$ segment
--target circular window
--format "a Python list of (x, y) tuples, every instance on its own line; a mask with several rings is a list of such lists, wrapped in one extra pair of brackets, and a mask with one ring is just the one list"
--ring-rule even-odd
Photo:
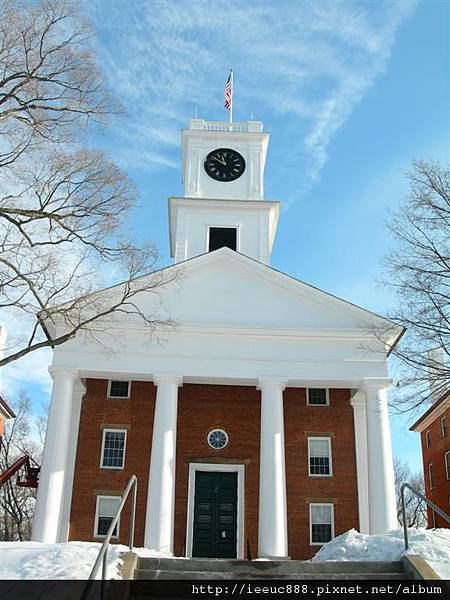
[(208, 433), (207, 440), (209, 446), (214, 449), (223, 449), (228, 445), (229, 439), (227, 434), (224, 430), (220, 429), (213, 429)]

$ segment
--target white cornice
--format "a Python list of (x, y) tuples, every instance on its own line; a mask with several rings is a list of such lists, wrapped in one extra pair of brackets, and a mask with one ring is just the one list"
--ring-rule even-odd
[(450, 393), (447, 398), (431, 409), (429, 414), (424, 418), (419, 419), (409, 430), (420, 433), (426, 429), (437, 419), (450, 408)]

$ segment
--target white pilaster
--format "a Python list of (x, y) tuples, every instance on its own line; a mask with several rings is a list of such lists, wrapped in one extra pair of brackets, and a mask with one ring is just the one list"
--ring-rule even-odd
[(365, 394), (359, 389), (351, 398), (350, 403), (353, 408), (355, 439), (358, 495), (359, 519), (359, 528), (361, 533), (368, 534), (370, 529), (369, 520), (369, 489), (367, 465), (367, 437), (366, 414), (366, 403)]
[(177, 375), (159, 374), (154, 376), (154, 382), (157, 387), (149, 478), (144, 543), (148, 549), (173, 553), (174, 514), (175, 502), (175, 476), (178, 388), (182, 383), (182, 377)]
[(386, 388), (390, 385), (391, 380), (374, 378), (373, 379), (365, 378), (363, 386), (366, 396), (367, 441), (368, 461), (369, 509), (369, 522), (370, 534), (384, 533), (397, 527), (397, 522), (393, 464)]
[(258, 557), (288, 557), (287, 522), (286, 479), (285, 468), (284, 418), (283, 411), (283, 394), (287, 381), (266, 378), (258, 380), (258, 387), (261, 391), (261, 423), (260, 456), (259, 529)]
[(70, 433), (74, 385), (78, 376), (75, 371), (51, 368), (50, 372), (53, 378), (53, 391), (47, 425), (46, 437), (37, 495), (36, 508), (33, 523), (32, 540), (48, 543), (55, 543), (59, 541), (60, 526), (63, 513), (65, 480), (66, 476), (68, 454), (71, 438)]

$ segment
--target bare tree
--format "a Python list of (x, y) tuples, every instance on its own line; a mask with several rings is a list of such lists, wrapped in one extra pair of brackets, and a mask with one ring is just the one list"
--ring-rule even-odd
[(391, 217), (388, 227), (393, 236), (395, 244), (393, 250), (386, 258), (384, 283), (396, 293), (398, 307), (389, 317), (397, 323), (407, 328), (406, 335), (392, 352), (401, 366), (401, 385), (397, 406), (405, 410), (413, 409), (442, 395), (448, 388), (450, 380), (450, 256), (450, 170), (437, 163), (416, 161), (409, 175), (410, 187), (409, 195), (398, 212)]
[[(31, 535), (31, 527), (34, 511), (36, 492), (34, 488), (16, 486), (16, 476), (12, 476), (0, 489), (0, 541), (29, 540)], [(25, 454), (29, 455), (36, 463), (40, 464), (42, 449), (42, 444), (31, 440), (31, 429), (30, 404), (29, 399), (22, 393), (16, 402), (9, 402), (16, 414), (16, 418), (8, 420), (0, 448), (0, 473), (4, 471)]]
[[(22, 339), (9, 337), (10, 346), (0, 366), (6, 364), (42, 347), (60, 345), (81, 331), (95, 335), (107, 318), (120, 312), (137, 316), (151, 333), (156, 326), (168, 324), (155, 316), (142, 313), (134, 301), (136, 295), (144, 291), (153, 291), (173, 277), (164, 272), (154, 273), (158, 257), (155, 247), (148, 243), (137, 245), (129, 234), (127, 219), (136, 199), (136, 191), (126, 175), (103, 153), (85, 146), (85, 128), (91, 121), (101, 121), (118, 110), (118, 106), (108, 93), (92, 53), (92, 32), (79, 10), (78, 3), (64, 0), (7, 0), (0, 5), (0, 255), (0, 308), (21, 324)], [(95, 294), (97, 290), (110, 285), (113, 279), (124, 282), (110, 294)]]
[[(396, 496), (397, 516), (399, 524), (403, 526), (403, 520), (400, 489), (404, 483), (408, 483), (419, 492), (425, 496), (425, 492), (423, 478), (421, 474), (412, 472), (408, 464), (404, 461), (399, 459), (394, 459), (394, 466), (395, 486)], [(408, 527), (427, 527), (427, 512), (425, 504), (421, 499), (407, 491), (405, 495), (405, 507)]]

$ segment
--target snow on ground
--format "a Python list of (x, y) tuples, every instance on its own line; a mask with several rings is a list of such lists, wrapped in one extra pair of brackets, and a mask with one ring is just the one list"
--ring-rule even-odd
[[(57, 544), (44, 544), (36, 542), (0, 542), (0, 579), (87, 579), (100, 549), (101, 543), (81, 542), (72, 542)], [(311, 561), (357, 561), (398, 560), (405, 554), (402, 528), (383, 535), (370, 535), (362, 534), (352, 529), (324, 545)], [(421, 555), (443, 579), (450, 579), (450, 529), (427, 530), (423, 529), (409, 529), (410, 549), (405, 553)], [(119, 568), (122, 563), (121, 554), (128, 551), (127, 546), (114, 544), (109, 547), (108, 556), (108, 578), (120, 578)], [(134, 552), (141, 556), (168, 557), (168, 554), (153, 552), (144, 548), (135, 548)], [(100, 578), (101, 567), (96, 577)]]
[(361, 561), (398, 560), (405, 554), (417, 554), (426, 560), (443, 579), (450, 579), (450, 529), (441, 529), (429, 530), (420, 528), (408, 530), (409, 546), (408, 551), (404, 551), (404, 538), (403, 529), (397, 529), (383, 535), (372, 535), (362, 534), (354, 529), (348, 531), (324, 545), (312, 559), (312, 561)]
[[(72, 542), (57, 544), (45, 544), (37, 542), (0, 542), (0, 579), (87, 579), (100, 550), (101, 544), (88, 542)], [(108, 578), (113, 579), (120, 577), (119, 568), (122, 563), (121, 554), (128, 551), (128, 546), (114, 544), (109, 546), (108, 555)], [(135, 548), (134, 551), (141, 556), (164, 556), (144, 548)], [(96, 577), (101, 578), (101, 566)]]

